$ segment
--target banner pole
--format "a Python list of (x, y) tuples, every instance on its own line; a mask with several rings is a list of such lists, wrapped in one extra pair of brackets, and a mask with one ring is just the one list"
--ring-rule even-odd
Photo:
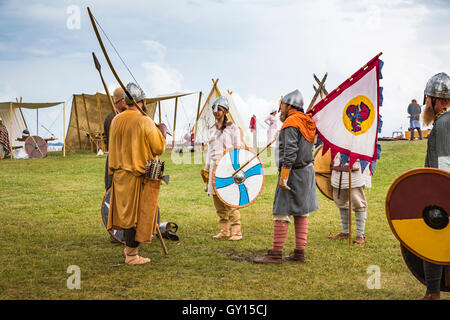
[(66, 151), (65, 134), (65, 101), (63, 104), (63, 157), (67, 156), (66, 155)]
[(13, 110), (12, 105), (13, 105), (11, 101), (10, 104), (10, 136), (10, 158), (13, 159), (13, 131), (12, 126), (13, 120), (12, 122), (13, 114)]
[(349, 216), (348, 220), (349, 224), (349, 245), (353, 244), (352, 243), (352, 193), (351, 174), (352, 170), (349, 165), (349, 189), (348, 193), (349, 201)]

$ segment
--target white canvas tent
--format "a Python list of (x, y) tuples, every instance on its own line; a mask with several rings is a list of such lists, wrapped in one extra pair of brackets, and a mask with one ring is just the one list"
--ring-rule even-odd
[(216, 98), (223, 96), (227, 98), (230, 105), (230, 109), (228, 115), (229, 119), (239, 127), (240, 127), (243, 137), (242, 135), (243, 140), (246, 145), (250, 145), (251, 137), (246, 125), (245, 125), (240, 116), (236, 106), (233, 100), (231, 92), (221, 92), (218, 87), (217, 83), (219, 79), (213, 80), (213, 86), (203, 105), (202, 109), (198, 110), (195, 124), (192, 130), (194, 131), (195, 141), (206, 144), (208, 140), (208, 129), (215, 123), (215, 119), (212, 110), (212, 105)]
[[(39, 109), (52, 107), (64, 103), (62, 102), (38, 103), (7, 102), (0, 102), (0, 116), (3, 120), (3, 124), (7, 127), (9, 135), (11, 148), (15, 149), (20, 148), (24, 146), (24, 141), (17, 141), (17, 137), (18, 138), (22, 137), (22, 133), (26, 128), (28, 131), (28, 126), (23, 115), (21, 108), (31, 109), (35, 109), (37, 117), (36, 121), (38, 126), (38, 111)], [(13, 157), (13, 153), (11, 151), (11, 158)]]
[[(104, 141), (105, 137), (104, 128), (104, 121), (108, 114), (112, 112), (112, 108), (110, 103), (106, 94), (96, 92), (95, 94), (73, 94), (70, 119), (66, 138), (65, 142), (66, 146), (69, 150), (90, 150), (98, 152), (100, 148), (105, 151)], [(175, 135), (176, 120), (178, 103), (179, 98), (195, 93), (193, 92), (184, 93), (176, 92), (175, 93), (160, 95), (145, 99), (146, 103), (147, 113), (154, 121), (158, 110), (159, 123), (162, 123), (161, 101), (175, 100), (174, 119), (174, 125), (172, 134)]]

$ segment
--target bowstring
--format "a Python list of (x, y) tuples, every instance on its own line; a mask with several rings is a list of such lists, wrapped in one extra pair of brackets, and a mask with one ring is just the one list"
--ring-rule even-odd
[(125, 67), (131, 76), (134, 80), (136, 84), (140, 86), (142, 89), (142, 87), (139, 83), (135, 78), (131, 71), (126, 64), (119, 53), (106, 33), (95, 17), (94, 15), (93, 17), (96, 23), (101, 30), (104, 35), (110, 44)]

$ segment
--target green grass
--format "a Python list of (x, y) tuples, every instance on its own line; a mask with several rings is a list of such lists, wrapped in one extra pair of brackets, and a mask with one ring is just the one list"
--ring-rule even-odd
[[(383, 152), (372, 181), (372, 188), (367, 190), (368, 206), (368, 219), (366, 225), (367, 244), (349, 246), (347, 241), (334, 241), (327, 239), (328, 235), (340, 231), (340, 219), (335, 204), (319, 194), (319, 211), (310, 214), (306, 264), (286, 263), (279, 265), (256, 265), (249, 261), (271, 248), (273, 228), (271, 209), (276, 180), (276, 174), (267, 175), (263, 193), (253, 205), (241, 210), (244, 240), (236, 242), (211, 239), (212, 235), (218, 232), (219, 226), (212, 199), (205, 194), (199, 173), (202, 164), (173, 164), (169, 149), (162, 158), (166, 161), (166, 173), (171, 175), (170, 185), (162, 185), (159, 202), (162, 220), (178, 223), (180, 242), (165, 240), (170, 254), (165, 256), (158, 240), (140, 247), (140, 254), (153, 260), (149, 265), (131, 267), (123, 265), (123, 246), (110, 242), (101, 218), (100, 210), (104, 192), (103, 181), (105, 158), (86, 152), (68, 153), (65, 158), (59, 153), (50, 153), (46, 159), (0, 160), (0, 299), (291, 299), (416, 299), (422, 297), (426, 289), (409, 271), (402, 258), (398, 242), (393, 235), (387, 222), (384, 209), (386, 193), (393, 180), (406, 170), (423, 166), (427, 141), (382, 142)], [(81, 290), (70, 290), (66, 288), (67, 269), (72, 264), (81, 268)], [(381, 273), (381, 289), (368, 289), (366, 284), (369, 276), (366, 269), (372, 265), (379, 265)], [(293, 228), (291, 224), (284, 254), (292, 252), (294, 246)], [(442, 293), (443, 299), (450, 296), (446, 293)]]

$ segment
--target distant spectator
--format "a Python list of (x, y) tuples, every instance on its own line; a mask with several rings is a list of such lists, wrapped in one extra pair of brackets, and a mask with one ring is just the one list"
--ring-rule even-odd
[(249, 127), (250, 131), (253, 135), (253, 147), (256, 148), (257, 148), (257, 138), (256, 121), (256, 115), (253, 115), (250, 121), (250, 125)]
[(22, 135), (22, 139), (25, 140), (30, 136), (30, 134), (28, 130), (23, 130)]
[(10, 155), (11, 150), (9, 138), (9, 135), (6, 127), (3, 123), (3, 121), (1, 117), (0, 119), (0, 155), (2, 158), (7, 156)]
[(410, 121), (410, 128), (409, 128), (411, 135), (410, 140), (414, 140), (414, 129), (416, 129), (417, 130), (419, 135), (419, 139), (422, 140), (422, 134), (419, 119), (420, 121), (421, 108), (420, 106), (414, 98), (409, 105), (407, 110), (409, 115)]
[(277, 113), (277, 109), (273, 109), (269, 116), (263, 121), (269, 126), (267, 140), (267, 144), (268, 144), (274, 140), (277, 130), (278, 130), (277, 125), (277, 121), (276, 117), (275, 117)]

